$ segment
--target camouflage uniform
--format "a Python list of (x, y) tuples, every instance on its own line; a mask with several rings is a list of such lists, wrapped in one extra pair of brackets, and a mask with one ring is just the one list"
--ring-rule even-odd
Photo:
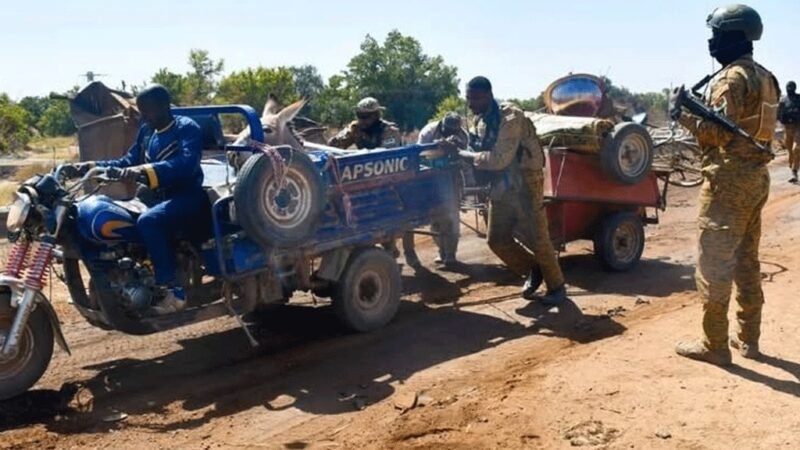
[[(390, 148), (402, 146), (402, 139), (399, 128), (393, 123), (381, 119), (367, 131), (358, 126), (358, 121), (352, 122), (338, 134), (329, 140), (328, 145), (334, 147), (346, 149), (354, 145), (358, 149), (365, 149), (370, 150), (378, 148)], [(409, 264), (413, 266), (417, 265), (418, 259), (414, 250), (413, 232), (406, 232), (403, 236), (404, 253)], [(399, 251), (394, 240), (388, 240), (381, 245), (395, 257), (399, 256)], [(373, 113), (382, 109), (374, 99), (364, 99), (374, 101), (376, 109)]]
[(788, 95), (781, 100), (778, 116), (784, 127), (784, 147), (787, 151), (789, 155), (789, 165), (791, 170), (796, 172), (800, 167), (800, 146), (797, 137), (800, 132), (800, 95)]
[[(543, 176), (544, 154), (538, 140), (533, 124), (525, 116), (522, 110), (507, 104), (495, 105), (488, 113), (475, 117), (470, 130), (474, 150), (481, 151), (474, 161), (477, 171), (485, 171), (491, 180), (491, 188), (487, 237), (490, 248), (512, 271), (520, 275), (526, 275), (538, 264), (549, 290), (563, 286), (564, 280), (549, 234), (548, 224), (543, 201)], [(495, 137), (490, 136), (490, 120), (500, 120)], [(522, 233), (521, 239), (531, 252), (514, 240), (514, 231)]]
[(346, 149), (354, 145), (359, 149), (366, 149), (370, 150), (378, 148), (390, 148), (402, 146), (402, 138), (399, 128), (393, 123), (381, 119), (369, 130), (364, 130), (359, 127), (357, 121), (352, 122), (338, 134), (329, 140), (328, 145), (334, 147)]
[[(761, 211), (768, 198), (770, 180), (766, 165), (771, 158), (745, 139), (734, 135), (713, 122), (704, 120), (690, 114), (683, 114), (680, 119), (681, 123), (695, 134), (703, 150), (703, 171), (705, 179), (699, 198), (699, 251), (696, 275), (697, 288), (704, 302), (703, 328), (705, 333), (705, 346), (712, 351), (727, 349), (728, 337), (728, 325), (727, 314), (733, 283), (737, 286), (739, 341), (748, 344), (757, 344), (759, 338), (762, 307), (764, 302), (758, 253), (761, 230)], [(712, 80), (708, 104), (730, 118), (746, 131), (766, 144), (773, 138), (779, 90), (777, 82), (771, 73), (753, 61), (752, 55), (746, 55), (731, 63)]]
[(798, 134), (800, 134), (800, 127), (796, 124), (784, 124), (784, 140), (783, 144), (789, 155), (789, 166), (792, 171), (798, 171), (800, 168), (800, 152)]

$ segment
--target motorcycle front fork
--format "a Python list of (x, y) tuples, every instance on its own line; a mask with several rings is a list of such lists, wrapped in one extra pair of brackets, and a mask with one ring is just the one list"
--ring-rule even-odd
[[(44, 278), (54, 255), (55, 245), (50, 238), (39, 243), (31, 258), (26, 258), (31, 247), (26, 243), (16, 243), (9, 262), (11, 263), (0, 277), (2, 284), (12, 288), (11, 308), (16, 308), (16, 313), (11, 326), (5, 336), (0, 333), (0, 361), (14, 358), (19, 350), (19, 342), (38, 299), (38, 295), (44, 285)], [(24, 274), (24, 280), (20, 278)]]
[[(16, 356), (19, 349), (19, 342), (27, 324), (31, 314), (35, 308), (37, 299), (38, 290), (26, 287), (16, 302), (16, 313), (11, 326), (5, 336), (0, 335), (0, 344), (2, 344), (2, 350), (0, 350), (0, 361), (12, 359)], [(14, 305), (14, 299), (12, 296), (12, 308)]]

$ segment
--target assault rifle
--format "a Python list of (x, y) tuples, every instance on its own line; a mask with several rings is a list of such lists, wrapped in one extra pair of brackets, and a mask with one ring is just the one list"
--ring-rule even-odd
[(702, 118), (716, 123), (721, 126), (726, 130), (748, 140), (761, 151), (772, 155), (771, 149), (757, 140), (750, 134), (739, 126), (732, 120), (728, 117), (715, 111), (705, 104), (695, 93), (687, 91), (683, 85), (679, 88), (676, 88), (672, 95), (671, 102), (671, 111), (683, 107), (691, 113)]

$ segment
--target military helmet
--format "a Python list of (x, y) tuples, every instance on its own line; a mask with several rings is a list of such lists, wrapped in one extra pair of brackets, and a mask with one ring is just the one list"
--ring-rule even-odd
[(372, 113), (381, 111), (386, 109), (382, 106), (381, 106), (377, 99), (370, 97), (366, 97), (359, 101), (356, 108), (356, 113)]
[(763, 24), (760, 15), (751, 7), (741, 4), (735, 4), (716, 8), (707, 18), (707, 25), (714, 30), (725, 32), (728, 31), (740, 31), (744, 33), (746, 39), (752, 41), (756, 41), (761, 38), (763, 31)]

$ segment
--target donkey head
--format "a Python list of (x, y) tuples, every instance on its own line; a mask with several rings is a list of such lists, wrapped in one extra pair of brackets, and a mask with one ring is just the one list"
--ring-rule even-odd
[[(261, 119), (266, 144), (271, 145), (289, 145), (296, 149), (302, 149), (302, 143), (291, 128), (290, 124), (291, 120), (295, 117), (306, 104), (306, 100), (302, 99), (288, 106), (281, 108), (276, 98), (271, 93), (265, 105)], [(248, 127), (237, 136), (235, 144), (243, 144), (249, 139), (251, 134)]]

